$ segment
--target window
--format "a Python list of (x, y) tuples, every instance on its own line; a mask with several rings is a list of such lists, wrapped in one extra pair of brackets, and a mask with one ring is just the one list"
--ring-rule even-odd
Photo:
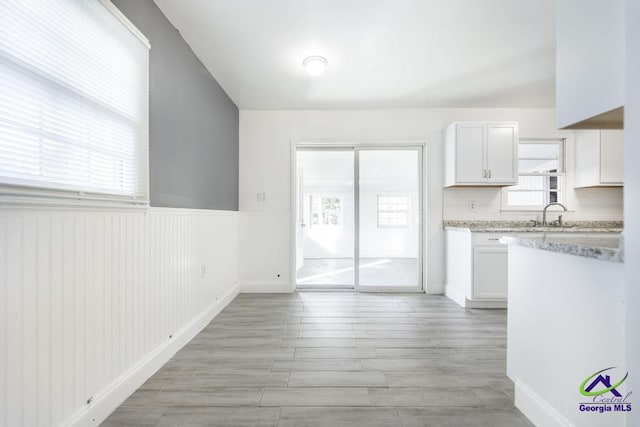
[(564, 174), (564, 140), (533, 140), (521, 139), (519, 145), (519, 185), (506, 187), (503, 193), (503, 207), (509, 209), (539, 209), (551, 202), (563, 202), (565, 193)]
[(310, 197), (311, 205), (311, 214), (310, 223), (311, 227), (324, 225), (327, 226), (337, 226), (342, 225), (343, 219), (342, 200), (342, 196), (319, 196), (313, 195)]
[(408, 227), (409, 200), (407, 196), (401, 196), (395, 195), (391, 196), (387, 195), (378, 195), (377, 201), (378, 221), (378, 228), (387, 227)]
[(45, 1), (0, 1), (0, 192), (7, 196), (35, 196), (92, 199), (146, 203), (148, 196), (148, 43), (109, 2), (55, 0)]

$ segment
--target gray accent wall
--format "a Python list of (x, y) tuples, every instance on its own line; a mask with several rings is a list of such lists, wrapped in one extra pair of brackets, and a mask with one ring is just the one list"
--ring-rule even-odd
[(193, 208), (227, 210), (238, 210), (239, 120), (238, 108), (204, 66), (178, 32), (152, 0), (113, 0), (113, 2), (150, 41), (150, 191), (151, 205), (159, 207)]

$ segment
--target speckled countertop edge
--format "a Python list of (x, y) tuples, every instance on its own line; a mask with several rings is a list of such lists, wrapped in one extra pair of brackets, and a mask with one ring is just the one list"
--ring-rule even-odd
[(520, 246), (566, 254), (574, 255), (606, 261), (624, 263), (623, 241), (621, 240), (619, 248), (615, 248), (603, 247), (595, 245), (587, 245), (568, 242), (549, 241), (537, 238), (521, 238), (504, 236), (499, 241), (506, 244), (516, 244)]
[(518, 233), (608, 233), (619, 233), (623, 231), (623, 228), (582, 227), (538, 227), (487, 227), (451, 226), (445, 226), (445, 230), (477, 232)]
[(579, 233), (602, 232), (623, 232), (623, 223), (612, 221), (566, 221), (564, 227), (533, 227), (528, 221), (444, 221), (444, 226), (445, 230), (455, 230), (477, 232), (509, 232), (532, 233), (543, 233), (547, 232), (562, 233)]

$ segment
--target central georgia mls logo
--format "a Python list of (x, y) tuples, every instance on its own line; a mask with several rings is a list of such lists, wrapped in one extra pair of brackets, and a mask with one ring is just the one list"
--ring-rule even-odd
[(629, 412), (633, 409), (630, 400), (631, 390), (624, 395), (617, 389), (627, 380), (629, 375), (627, 371), (624, 375), (617, 376), (618, 380), (612, 380), (611, 371), (616, 367), (611, 367), (596, 372), (585, 379), (580, 385), (579, 390), (582, 395), (591, 399), (591, 401), (580, 403), (578, 408), (582, 412), (595, 412), (599, 413), (612, 412)]

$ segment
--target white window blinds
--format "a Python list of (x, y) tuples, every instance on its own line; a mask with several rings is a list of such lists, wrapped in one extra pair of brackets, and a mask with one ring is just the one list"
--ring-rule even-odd
[(148, 201), (148, 44), (126, 25), (112, 5), (95, 0), (1, 0), (0, 8), (0, 192), (6, 195), (38, 195), (143, 202)]

